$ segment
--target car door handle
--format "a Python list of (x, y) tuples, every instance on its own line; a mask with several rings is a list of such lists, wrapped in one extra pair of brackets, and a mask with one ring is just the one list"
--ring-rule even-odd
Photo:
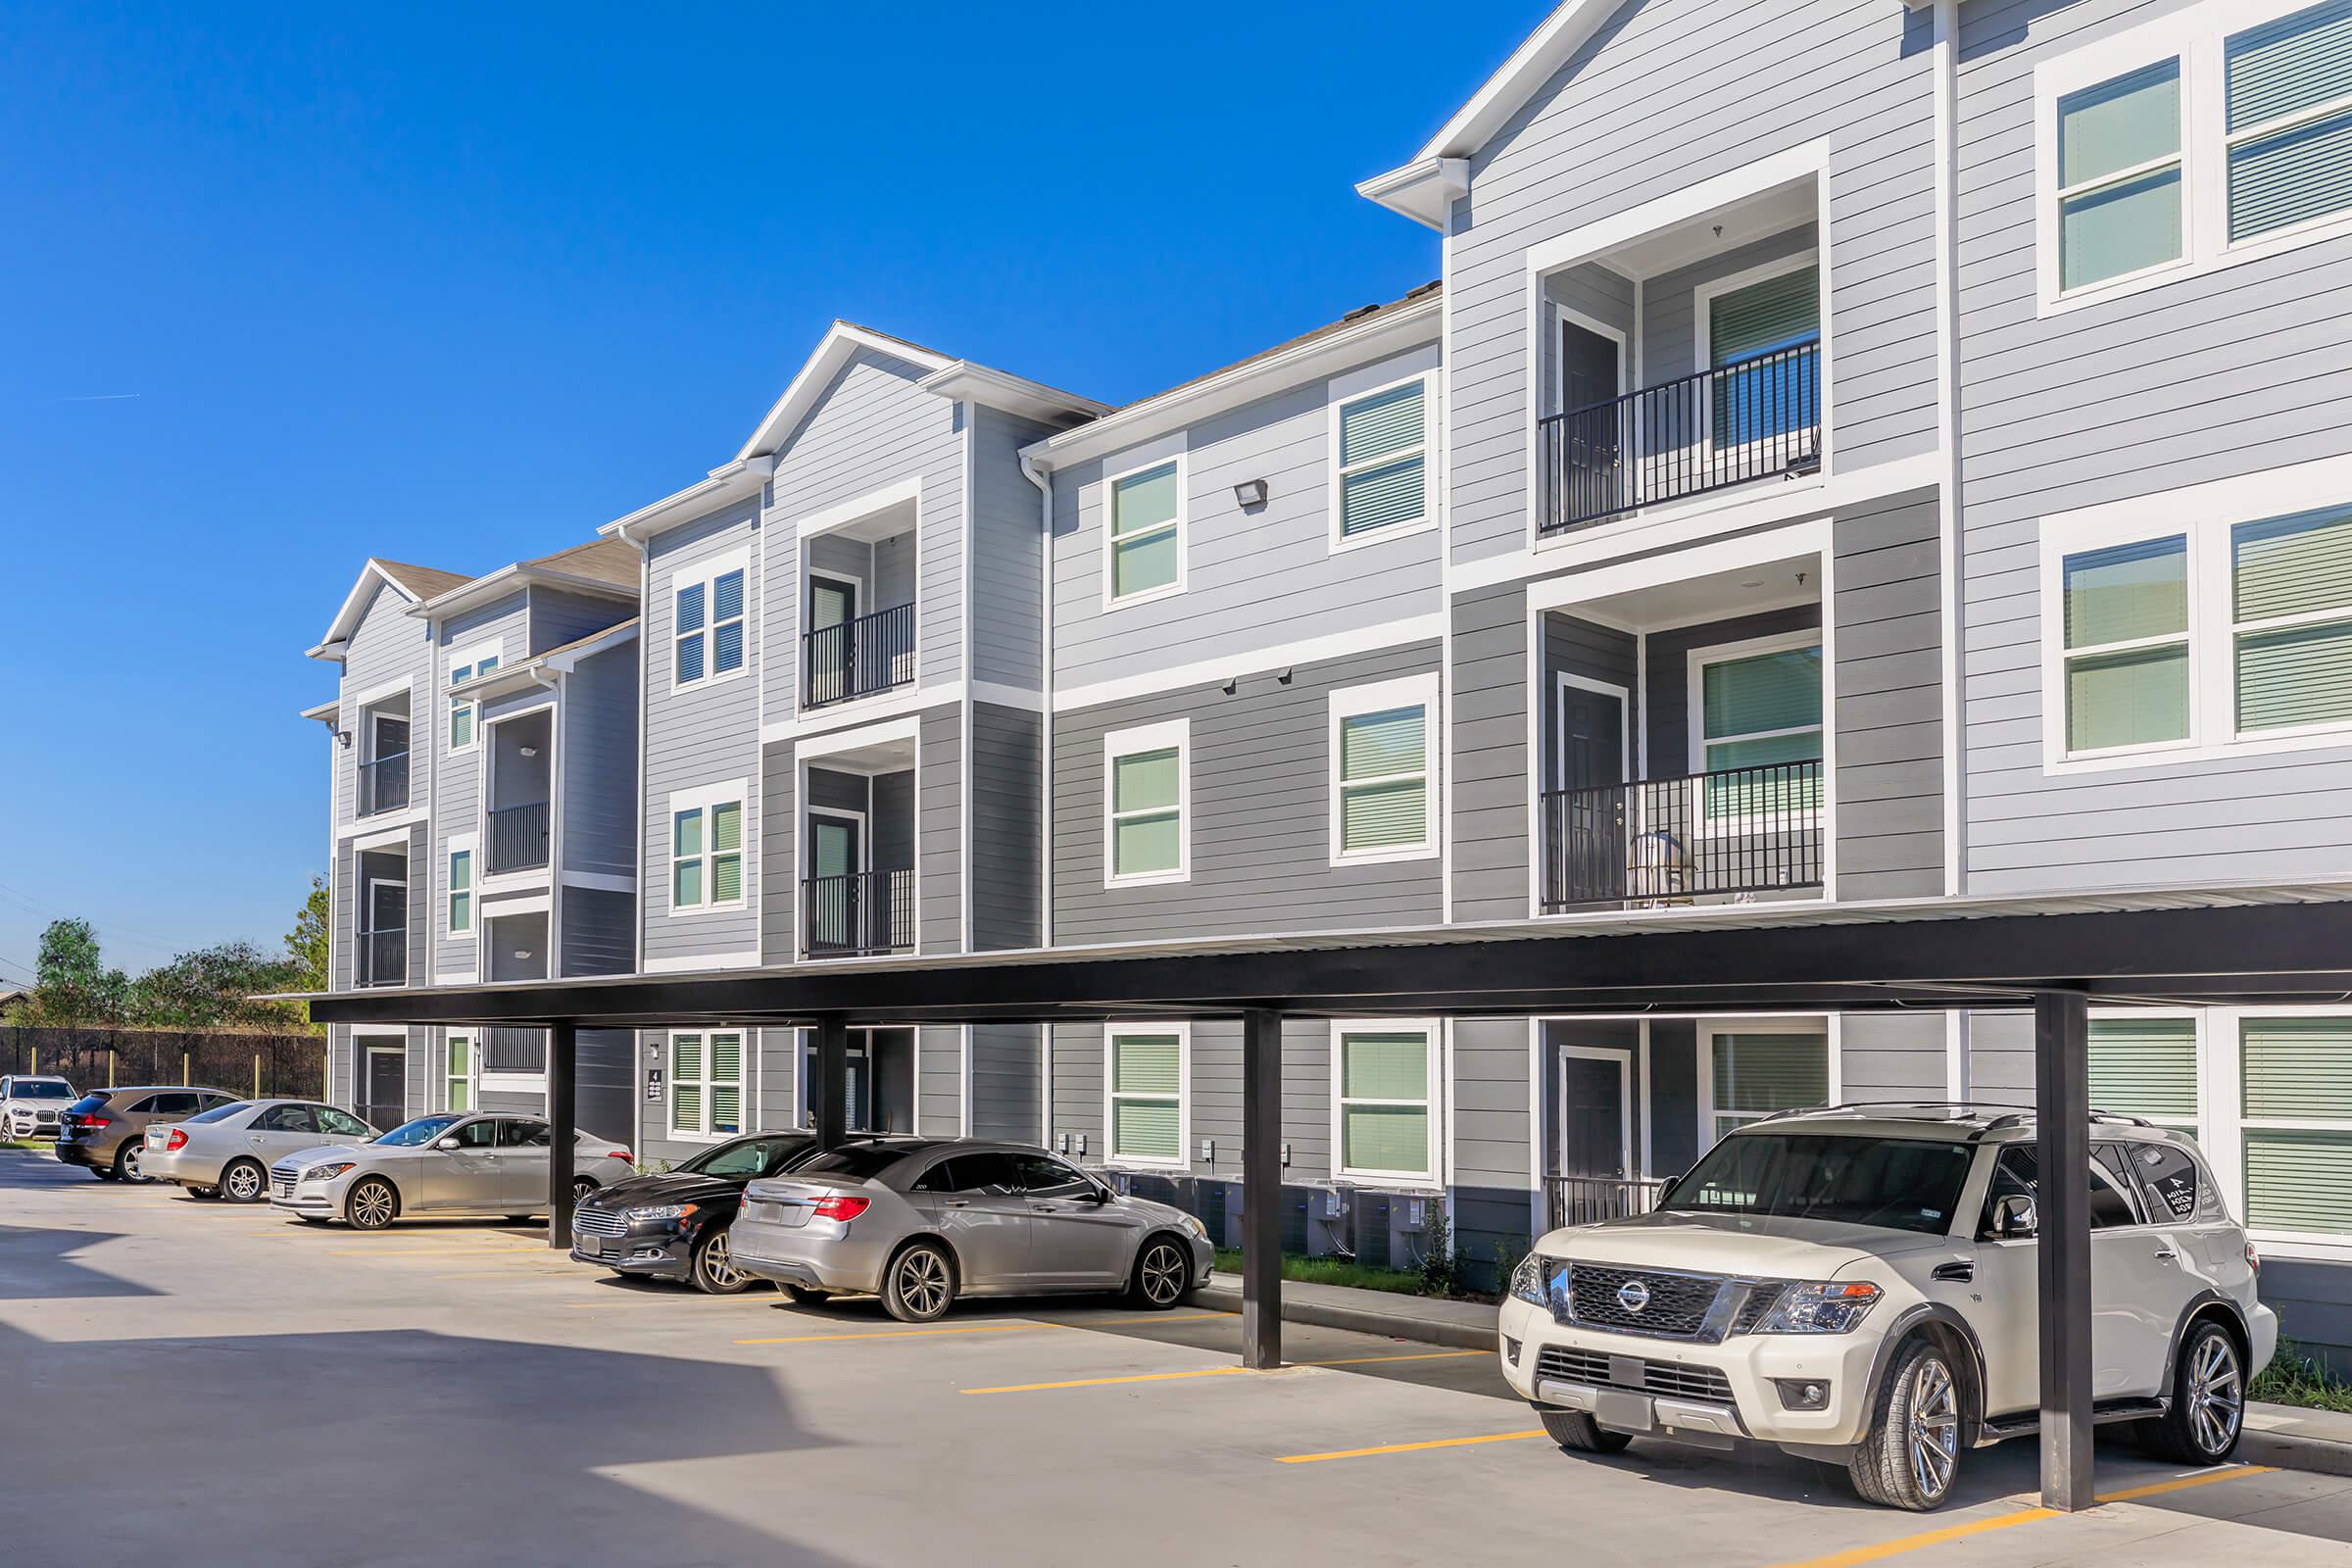
[(1932, 1272), (1931, 1278), (1937, 1281), (1963, 1283), (1972, 1282), (1974, 1278), (1974, 1265), (1972, 1261), (1950, 1261), (1936, 1266)]
[(2154, 1257), (2159, 1260), (2168, 1261), (2178, 1260), (2178, 1253), (2175, 1249), (2168, 1247), (2159, 1247), (2154, 1253)]
[(964, 1208), (969, 1206), (969, 1200), (961, 1199), (948, 1199), (942, 1200), (942, 1206), (950, 1208)]

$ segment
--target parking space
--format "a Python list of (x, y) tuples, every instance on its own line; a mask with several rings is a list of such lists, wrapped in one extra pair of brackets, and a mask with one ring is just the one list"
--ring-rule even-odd
[(551, 1253), (535, 1230), (506, 1225), (416, 1224), (366, 1237), (148, 1188), (99, 1184), (36, 1155), (0, 1153), (0, 1414), (14, 1438), (8, 1487), (61, 1522), (105, 1513), (110, 1553), (207, 1560), (203, 1543), (235, 1538), (238, 1560), (261, 1563), (483, 1561), (1203, 1563), (1419, 1563), (1437, 1560), (1771, 1563), (2335, 1561), (2352, 1540), (2352, 1481), (2245, 1468), (2187, 1475), (2103, 1448), (2101, 1486), (2119, 1500), (2071, 1518), (2037, 1511), (2030, 1445), (1977, 1452), (1957, 1504), (1926, 1518), (1863, 1507), (1834, 1471), (1775, 1454), (1705, 1455), (1642, 1444), (1608, 1461), (1576, 1460), (1553, 1449), (1483, 1354), (1292, 1325), (1282, 1372), (1240, 1372), (1238, 1319), (1188, 1304), (1156, 1315), (1099, 1300), (966, 1304), (943, 1323), (909, 1328), (857, 1298), (802, 1309), (765, 1291), (731, 1298), (614, 1280)]

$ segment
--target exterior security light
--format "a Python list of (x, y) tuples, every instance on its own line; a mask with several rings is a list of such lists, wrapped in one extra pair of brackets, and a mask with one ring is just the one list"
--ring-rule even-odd
[(1263, 477), (1239, 482), (1233, 487), (1237, 505), (1246, 508), (1264, 505), (1268, 498), (1268, 483)]

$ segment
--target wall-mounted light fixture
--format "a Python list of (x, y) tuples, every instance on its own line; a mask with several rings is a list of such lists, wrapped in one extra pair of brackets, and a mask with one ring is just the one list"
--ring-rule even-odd
[(350, 732), (338, 727), (333, 733), (336, 741), (341, 748), (349, 749), (353, 743), (353, 738)]
[(519, 754), (522, 758), (529, 759), (534, 758), (539, 754), (536, 747), (526, 745), (519, 748)]
[(1286, 686), (1292, 683), (1295, 669), (1287, 667), (1278, 674), (1278, 683)]
[(1233, 488), (1237, 504), (1245, 508), (1264, 505), (1268, 498), (1268, 484), (1264, 478), (1254, 478), (1236, 483)]
[(1235, 695), (1238, 689), (1238, 676), (1230, 677), (1222, 684), (1221, 689), (1224, 694), (1230, 696)]

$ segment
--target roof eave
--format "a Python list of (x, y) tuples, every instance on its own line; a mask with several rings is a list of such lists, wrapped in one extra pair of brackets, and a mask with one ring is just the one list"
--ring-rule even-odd
[(1359, 182), (1355, 188), (1360, 195), (1441, 233), (1446, 232), (1451, 202), (1467, 191), (1469, 165), (1466, 158), (1437, 157), (1423, 159)]
[[(1398, 172), (1440, 159), (1471, 159), (1517, 113), (1538, 86), (1563, 66), (1615, 9), (1620, 0), (1563, 0), (1478, 90)], [(1392, 176), (1385, 175), (1364, 183), (1369, 186)], [(1361, 185), (1359, 191), (1380, 201)]]
[(445, 618), (528, 586), (545, 586), (592, 596), (611, 598), (633, 603), (639, 598), (637, 588), (523, 564), (514, 564), (474, 579), (440, 596), (412, 606), (406, 613), (422, 618)]
[(1111, 406), (968, 361), (956, 361), (925, 377), (918, 385), (925, 391), (959, 401), (970, 401), (1043, 422), (1098, 418), (1109, 414)]
[(837, 318), (782, 394), (736, 455), (736, 463), (775, 452), (840, 368), (857, 350), (863, 349), (912, 364), (927, 371), (938, 371), (955, 363), (946, 356)]
[(758, 491), (774, 469), (772, 455), (741, 459), (710, 471), (707, 478), (602, 526), (598, 532), (643, 548), (648, 540), (668, 528), (697, 519), (715, 508)]

